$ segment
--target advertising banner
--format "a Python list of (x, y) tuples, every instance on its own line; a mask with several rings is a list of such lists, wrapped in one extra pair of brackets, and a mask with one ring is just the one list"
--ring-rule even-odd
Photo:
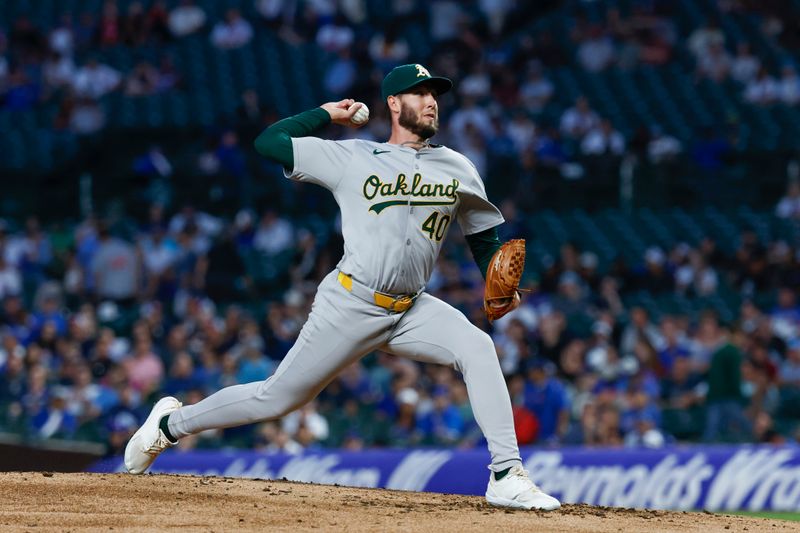
[[(657, 449), (600, 448), (521, 449), (524, 466), (543, 490), (565, 502), (612, 506), (680, 510), (751, 510), (800, 511), (800, 447), (724, 446), (689, 446)], [(290, 480), (361, 487), (378, 487), (391, 489), (477, 495), (484, 495), (489, 473), (487, 466), (489, 459), (487, 452), (444, 449), (412, 449), (408, 450), (308, 451), (300, 455), (270, 454), (256, 452), (192, 451), (168, 450), (153, 464), (152, 472), (175, 473)], [(124, 472), (121, 457), (98, 462), (91, 470), (95, 472)]]

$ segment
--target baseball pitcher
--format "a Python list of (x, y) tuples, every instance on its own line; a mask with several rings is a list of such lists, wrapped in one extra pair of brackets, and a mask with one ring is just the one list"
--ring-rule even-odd
[(383, 143), (360, 140), (330, 141), (311, 136), (332, 122), (357, 128), (369, 118), (365, 105), (349, 100), (328, 103), (271, 125), (254, 141), (258, 153), (283, 165), (288, 179), (313, 183), (331, 191), (341, 210), (345, 253), (335, 269), (320, 283), (310, 314), (295, 344), (272, 375), (264, 381), (227, 387), (194, 405), (184, 406), (172, 396), (161, 399), (127, 445), (124, 460), (129, 473), (142, 474), (163, 450), (174, 445), (182, 437), (215, 428), (223, 428), (280, 418), (314, 398), (343, 369), (375, 349), (420, 361), (452, 366), (463, 374), (474, 415), (487, 440), (492, 462), (486, 496), (490, 504), (509, 507), (552, 510), (560, 507), (559, 501), (539, 490), (522, 467), (514, 429), (510, 399), (491, 338), (450, 305), (423, 291), (452, 222), (457, 219), (486, 282), (484, 307), (489, 319), (496, 319), (519, 305), (518, 285), (524, 262), (524, 241), (516, 240), (501, 245), (495, 228), (504, 221), (498, 209), (488, 201), (482, 181), (471, 161), (456, 151), (429, 142), (438, 130), (438, 96), (453, 88), (450, 79), (432, 76), (423, 65), (412, 64), (395, 67), (382, 81), (382, 95), (390, 111), (392, 128), (389, 140)]

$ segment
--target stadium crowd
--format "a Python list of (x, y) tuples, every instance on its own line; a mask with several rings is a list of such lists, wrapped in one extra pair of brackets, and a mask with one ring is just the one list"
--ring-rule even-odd
[[(284, 214), (285, 196), (317, 194), (280, 184), (274, 205), (219, 215), (185, 204), (169, 185), (175, 162), (156, 146), (131, 163), (135, 172), (151, 178), (142, 198), (151, 206), (146, 217), (87, 216), (77, 224), (42, 222), (33, 216), (0, 224), (0, 428), (34, 438), (85, 439), (108, 443), (108, 453), (118, 453), (159, 395), (173, 394), (189, 404), (227, 385), (265, 379), (288, 352), (308, 314), (316, 284), (341, 256), (341, 239), (332, 223), (327, 240)], [(664, 250), (652, 245), (636, 263), (620, 260), (603, 267), (594, 253), (565, 241), (557, 258), (531, 258), (535, 289), (518, 311), (492, 325), (481, 314), (482, 281), (457, 230), (452, 233), (427, 290), (455, 306), (492, 335), (511, 393), (520, 443), (541, 445), (660, 446), (673, 441), (780, 442), (799, 439), (800, 406), (800, 246), (782, 241), (760, 242), (756, 233), (743, 228), (734, 254), (726, 254), (712, 238)], [(667, 64), (683, 52), (696, 59), (696, 78), (740, 83), (742, 105), (799, 105), (800, 81), (790, 60), (770, 71), (744, 42), (728, 42), (715, 19), (681, 39), (670, 19), (671, 1), (635, 1), (627, 14), (608, 6), (600, 22), (577, 16), (569, 38), (578, 51), (572, 58), (551, 32), (523, 36), (512, 44), (500, 38), (520, 21), (512, 2), (434, 0), (427, 8), (412, 0), (390, 2), (392, 20), (425, 19), (437, 53), (426, 59), (432, 71), (457, 79), (457, 91), (442, 103), (443, 125), (437, 140), (463, 152), (475, 163), (498, 201), (523, 189), (545, 198), (540, 182), (525, 178), (548, 170), (574, 179), (578, 174), (569, 164), (578, 155), (596, 158), (600, 170), (632, 151), (658, 164), (688, 150), (699, 170), (714, 171), (736, 140), (712, 137), (689, 147), (654, 123), (627, 137), (583, 96), (554, 116), (552, 70), (569, 63), (591, 72)], [(127, 74), (97, 60), (93, 53), (112, 46), (155, 47), (202, 32), (220, 50), (246, 47), (256, 31), (271, 31), (287, 42), (312, 42), (333, 57), (322, 84), (330, 97), (352, 96), (371, 104), (373, 120), (355, 135), (383, 139), (388, 128), (377, 86), (383, 74), (396, 65), (417, 60), (397, 26), (369, 23), (364, 2), (254, 2), (261, 19), (247, 19), (234, 8), (215, 21), (194, 1), (129, 3), (124, 13), (110, 0), (95, 14), (65, 15), (54, 28), (37, 27), (24, 15), (0, 33), (0, 107), (22, 113), (54, 99), (61, 105), (52, 127), (82, 136), (104, 131), (103, 96), (120, 90), (128, 99), (166, 91), (188, 91), (180, 67), (166, 53), (156, 65), (141, 61)], [(239, 446), (293, 452), (315, 446), (345, 447), (427, 445), (478, 446), (482, 438), (471, 413), (465, 387), (453, 369), (422, 365), (378, 352), (344, 370), (313, 403), (279, 421), (201, 434), (182, 440), (181, 447)], [(276, 113), (253, 90), (243, 93), (234, 130), (221, 128), (206, 151), (196, 154), (197, 173), (246, 178), (245, 145)], [(735, 316), (724, 319), (711, 310), (693, 315), (668, 310), (657, 315), (635, 302), (638, 294), (709, 298), (724, 290), (733, 290), (743, 301)], [(761, 16), (763, 33), (794, 58), (798, 50), (796, 18), (782, 17), (782, 2), (718, 1), (720, 14), (743, 9)], [(524, 235), (525, 207), (505, 200), (503, 237)], [(777, 216), (800, 221), (800, 185), (792, 183), (776, 209)], [(286, 284), (266, 296), (252, 273), (254, 257)], [(519, 183), (504, 183), (505, 163), (518, 169)], [(278, 171), (265, 163), (262, 178), (280, 181)]]
[[(191, 403), (224, 386), (263, 379), (272, 372), (294, 342), (310, 308), (316, 284), (341, 254), (341, 237), (316, 247), (313, 234), (267, 209), (256, 223), (252, 214), (244, 210), (233, 220), (222, 220), (188, 206), (169, 218), (155, 206), (150, 219), (135, 227), (89, 217), (73, 228), (42, 229), (33, 217), (18, 232), (5, 223), (0, 234), (0, 345), (2, 427), (38, 438), (61, 437), (107, 441), (116, 452), (156, 398), (168, 393)], [(559, 255), (537, 274), (536, 290), (520, 309), (490, 326), (482, 314), (482, 281), (457, 231), (453, 232), (428, 288), (492, 334), (513, 400), (521, 443), (658, 446), (674, 440), (777, 442), (794, 438), (800, 382), (800, 250), (780, 241), (761, 244), (752, 231), (744, 231), (734, 255), (722, 254), (712, 239), (663, 251), (652, 246), (636, 265), (620, 260), (600, 272), (595, 255), (566, 242)], [(476, 445), (481, 437), (470, 412), (465, 387), (453, 369), (419, 364), (379, 352), (348, 368), (312, 404), (280, 421), (196, 436), (186, 446), (238, 445), (295, 450), (308, 446)], [(623, 303), (637, 293), (712, 296), (725, 284), (745, 297), (736, 317), (725, 323), (711, 310), (694, 315), (662, 313), (655, 318), (642, 306)], [(287, 291), (277, 300), (260, 303), (243, 261), (254, 250), (270, 259), (289, 252)], [(758, 297), (774, 293), (774, 301)]]

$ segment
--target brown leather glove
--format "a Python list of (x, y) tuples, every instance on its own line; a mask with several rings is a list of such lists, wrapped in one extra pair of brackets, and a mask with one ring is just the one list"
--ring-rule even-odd
[(490, 262), (486, 274), (486, 280), (484, 300), (484, 309), (487, 316), (490, 321), (496, 320), (519, 306), (520, 300), (519, 284), (523, 272), (526, 252), (525, 251), (525, 239), (513, 239), (503, 244), (495, 253)]

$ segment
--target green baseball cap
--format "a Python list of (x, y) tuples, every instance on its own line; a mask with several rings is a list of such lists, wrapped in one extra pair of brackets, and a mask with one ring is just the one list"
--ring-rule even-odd
[(384, 100), (389, 96), (398, 94), (408, 90), (415, 86), (428, 81), (434, 88), (438, 94), (442, 94), (452, 89), (453, 85), (452, 81), (448, 78), (431, 76), (428, 70), (423, 66), (419, 64), (406, 64), (394, 68), (384, 79), (381, 86), (382, 95)]

